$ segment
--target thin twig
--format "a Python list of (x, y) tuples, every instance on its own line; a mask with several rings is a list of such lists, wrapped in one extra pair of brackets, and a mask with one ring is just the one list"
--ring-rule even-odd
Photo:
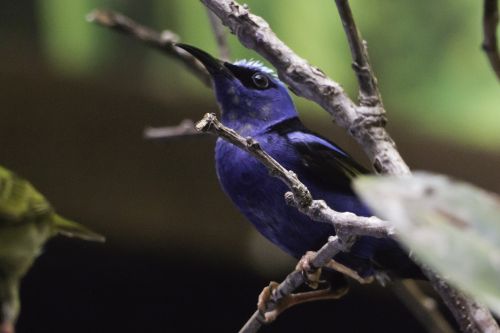
[(179, 42), (180, 39), (178, 35), (170, 31), (166, 30), (161, 33), (150, 28), (144, 26), (117, 12), (109, 10), (97, 9), (87, 15), (87, 20), (89, 21), (125, 34), (129, 36), (137, 39), (143, 42), (149, 46), (162, 52), (178, 60), (207, 86), (211, 86), (211, 78), (203, 65), (195, 58), (190, 54), (179, 48), (175, 47), (175, 43)]
[(377, 172), (393, 174), (409, 174), (409, 169), (396, 149), (393, 141), (384, 127), (386, 122), (385, 111), (382, 107), (378, 106), (371, 107), (362, 105), (356, 105), (348, 96), (339, 84), (326, 76), (321, 70), (308, 64), (306, 60), (296, 54), (276, 36), (265, 20), (249, 12), (248, 7), (231, 0), (201, 0), (207, 7), (211, 9), (232, 32), (237, 35), (243, 45), (256, 51), (268, 60), (277, 69), (279, 77), (297, 94), (316, 102), (332, 115), (338, 125), (344, 127), (363, 147)]
[(499, 17), (498, 0), (484, 0), (483, 23), (484, 41), (483, 39), (482, 47), (487, 55), (490, 62), (491, 66), (495, 73), (498, 79), (500, 80), (500, 52), (498, 46), (497, 33), (497, 28), (499, 21)]
[(209, 18), (210, 22), (217, 44), (219, 52), (220, 59), (226, 61), (230, 61), (230, 51), (227, 39), (226, 31), (224, 27), (221, 23), (219, 18), (211, 11), (207, 7), (206, 11)]
[(205, 135), (197, 130), (196, 130), (194, 122), (190, 119), (184, 119), (180, 124), (175, 126), (155, 127), (151, 127), (145, 128), (144, 133), (144, 138), (154, 140), (165, 140), (197, 136), (198, 137)]
[(378, 86), (377, 80), (373, 71), (372, 70), (368, 54), (366, 41), (363, 40), (356, 26), (348, 0), (335, 0), (338, 10), (350, 48), (353, 60), (352, 66), (357, 78), (359, 86), (359, 99), (360, 105), (367, 106), (382, 106), (382, 101)]

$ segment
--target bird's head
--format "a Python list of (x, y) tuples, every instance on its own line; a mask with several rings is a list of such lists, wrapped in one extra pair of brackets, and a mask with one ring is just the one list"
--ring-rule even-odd
[(256, 61), (241, 60), (234, 63), (222, 61), (197, 48), (184, 44), (176, 44), (181, 48), (190, 53), (204, 65), (212, 78), (217, 100), (220, 106), (222, 114), (222, 121), (225, 125), (234, 129), (243, 135), (251, 135), (256, 134), (281, 121), (297, 116), (292, 100), (285, 86), (273, 73), (269, 68)]

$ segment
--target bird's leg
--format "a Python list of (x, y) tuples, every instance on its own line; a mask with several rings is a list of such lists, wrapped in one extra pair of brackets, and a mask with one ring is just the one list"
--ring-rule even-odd
[(280, 300), (280, 301), (274, 309), (270, 311), (266, 311), (266, 302), (268, 301), (272, 294), (279, 284), (276, 282), (272, 281), (269, 285), (263, 289), (259, 296), (257, 306), (260, 312), (264, 314), (265, 322), (267, 324), (272, 322), (283, 312), (292, 306), (308, 302), (323, 300), (339, 299), (347, 293), (349, 288), (348, 285), (333, 290), (330, 286), (326, 288), (312, 291), (298, 293), (289, 295)]
[(317, 289), (319, 285), (321, 273), (321, 268), (314, 268), (309, 264), (316, 255), (316, 252), (312, 251), (308, 251), (302, 257), (297, 264), (295, 270), (303, 272), (306, 278), (306, 284), (312, 289)]
[[(310, 264), (311, 260), (316, 256), (316, 252), (312, 251), (308, 251), (300, 260), (296, 266), (296, 270), (302, 271), (306, 276), (308, 280), (307, 283), (312, 289), (316, 289), (319, 282), (319, 278), (321, 274), (321, 268), (313, 268)], [(341, 273), (356, 280), (357, 281), (362, 284), (367, 284), (373, 282), (374, 278), (371, 276), (366, 278), (362, 277), (354, 270), (332, 259), (324, 266)]]

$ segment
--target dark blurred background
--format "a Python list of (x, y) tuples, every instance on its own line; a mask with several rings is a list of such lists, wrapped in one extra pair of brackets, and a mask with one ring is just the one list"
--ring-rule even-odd
[[(62, 214), (83, 223), (108, 236), (104, 245), (57, 238), (50, 242), (23, 283), (19, 332), (187, 332), (204, 331), (235, 332), (254, 310), (258, 293), (271, 280), (281, 280), (294, 266), (294, 262), (259, 236), (231, 205), (218, 186), (213, 165), (213, 139), (209, 137), (150, 143), (141, 137), (145, 126), (173, 125), (185, 118), (199, 119), (204, 113), (218, 110), (211, 93), (176, 62), (128, 38), (85, 22), (85, 15), (95, 7), (113, 8), (157, 29), (171, 29), (180, 34), (183, 40), (217, 54), (205, 10), (198, 0), (40, 0), (0, 1), (0, 163), (31, 180)], [(452, 175), (500, 193), (500, 180), (496, 175), (500, 161), (500, 96), (497, 82), (481, 50), (481, 4), (468, 0), (419, 1), (351, 1), (360, 28), (368, 43), (391, 122), (389, 128), (406, 160), (415, 169), (425, 169)], [(333, 1), (246, 0), (252, 11), (265, 17), (279, 36), (300, 54), (342, 83), (351, 96), (356, 97), (356, 81), (350, 69), (350, 55)], [(338, 331), (419, 332), (423, 330), (387, 287), (355, 287), (350, 295), (339, 301), (309, 304), (288, 311), (263, 332), (311, 331), (323, 328)], [(366, 164), (366, 158), (355, 143), (331, 123), (329, 116), (309, 101), (295, 99), (308, 126), (333, 139)], [(234, 37), (230, 36), (233, 58), (261, 58), (238, 45)]]

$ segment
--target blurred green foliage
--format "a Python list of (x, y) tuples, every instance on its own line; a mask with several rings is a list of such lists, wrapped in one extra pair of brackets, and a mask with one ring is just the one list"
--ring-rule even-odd
[[(395, 1), (385, 0), (371, 1), (351, 0), (352, 6), (360, 30), (369, 44), (371, 58), (378, 77), (385, 103), (392, 119), (407, 124), (409, 132), (418, 128), (421, 134), (438, 136), (464, 145), (490, 149), (500, 149), (500, 123), (497, 119), (500, 111), (500, 99), (499, 86), (481, 50), (481, 3), (467, 0), (420, 1), (403, 0)], [(103, 68), (110, 67), (117, 71), (125, 71), (129, 65), (140, 67), (149, 90), (156, 93), (193, 94), (208, 97), (210, 93), (179, 65), (159, 54), (148, 53), (139, 61), (126, 63), (126, 58), (144, 46), (132, 41), (123, 42), (126, 38), (84, 22), (84, 17), (93, 7), (105, 7), (119, 10), (138, 21), (158, 29), (170, 29), (178, 33), (183, 40), (217, 54), (204, 6), (197, 0), (146, 0), (141, 2), (126, 0), (38, 0), (37, 12), (43, 46), (47, 59), (58, 72), (73, 75), (103, 75)], [(278, 35), (300, 55), (322, 69), (345, 87), (352, 97), (356, 98), (356, 82), (350, 67), (350, 54), (334, 3), (330, 0), (295, 1), (279, 0), (247, 0), (250, 9), (267, 20)], [(229, 36), (233, 58), (261, 58), (256, 53), (240, 46), (234, 36)], [(302, 99), (296, 99), (300, 109), (313, 110), (312, 114), (325, 116), (318, 107)]]
[(80, 74), (90, 71), (96, 64), (106, 50), (100, 42), (100, 38), (96, 38), (87, 26), (82, 18), (82, 13), (87, 12), (92, 8), (98, 4), (98, 1), (76, 0), (69, 2), (65, 2), (58, 0), (43, 0), (38, 2), (38, 10), (42, 32), (41, 36), (45, 51), (48, 58), (55, 67), (60, 71)]

